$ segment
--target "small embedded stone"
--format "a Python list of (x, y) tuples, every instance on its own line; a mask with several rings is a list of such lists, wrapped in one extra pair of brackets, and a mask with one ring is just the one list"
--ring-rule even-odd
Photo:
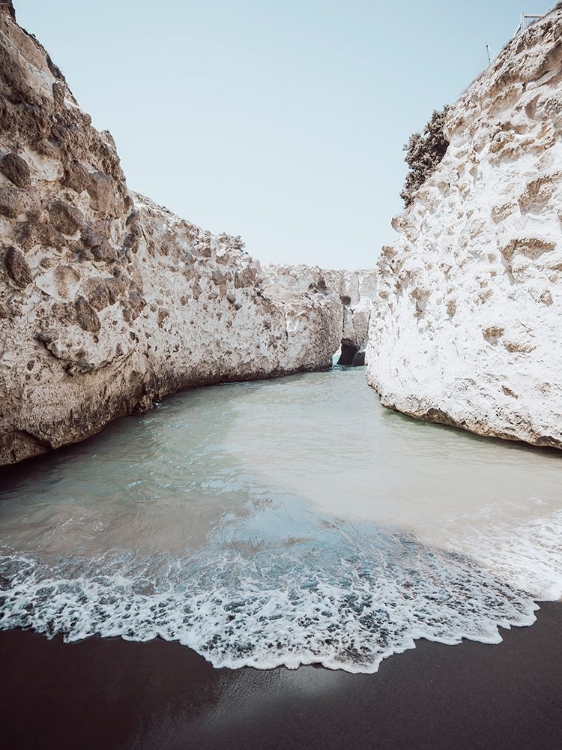
[(12, 182), (16, 187), (24, 189), (31, 187), (31, 175), (29, 167), (24, 159), (14, 153), (7, 153), (0, 161), (0, 172)]
[(101, 326), (99, 318), (95, 310), (83, 296), (78, 296), (75, 301), (76, 319), (79, 326), (84, 330), (93, 333), (99, 332)]
[(61, 232), (66, 235), (74, 235), (84, 224), (84, 216), (80, 210), (62, 201), (54, 201), (49, 208), (49, 214), (52, 224)]
[(168, 310), (164, 308), (160, 308), (158, 311), (157, 322), (157, 326), (161, 327), (165, 319), (169, 317), (170, 314)]
[(39, 245), (46, 248), (51, 247), (56, 249), (60, 249), (67, 243), (62, 234), (49, 224), (42, 222), (34, 222), (28, 221), (18, 226), (16, 230), (16, 237), (20, 245), (25, 251), (29, 251), (34, 246)]
[(118, 257), (118, 253), (116, 249), (111, 246), (104, 235), (90, 227), (88, 227), (82, 230), (81, 237), (83, 242), (88, 248), (96, 260), (104, 262), (114, 262)]
[(64, 106), (65, 94), (65, 88), (64, 84), (60, 81), (55, 81), (52, 86), (52, 90), (54, 103), (56, 108), (60, 109)]
[(81, 235), (82, 240), (86, 246), (90, 248), (98, 246), (108, 239), (104, 236), (101, 232), (97, 231), (91, 227), (87, 227), (82, 230)]
[(254, 285), (256, 281), (257, 274), (255, 269), (249, 265), (244, 268), (236, 271), (234, 276), (236, 288), (246, 288)]
[(90, 304), (96, 311), (100, 311), (111, 304), (111, 291), (107, 281), (103, 279), (97, 280), (91, 279), (87, 285), (87, 298)]
[(138, 230), (138, 227), (134, 227), (135, 231), (132, 231), (127, 234), (124, 239), (123, 246), (125, 251), (129, 250), (136, 255), (139, 247), (139, 240), (140, 230)]
[(192, 288), (192, 297), (196, 300), (198, 300), (202, 292), (201, 286), (199, 285), (198, 281), (195, 281)]
[(139, 290), (133, 288), (128, 295), (128, 307), (130, 316), (130, 320), (135, 320), (140, 314), (146, 305), (146, 300), (142, 296)]
[(43, 330), (38, 333), (36, 337), (38, 340), (46, 345), (50, 345), (58, 339), (59, 335), (58, 331), (54, 329), (46, 329), (48, 330)]
[(20, 189), (6, 185), (0, 187), (0, 214), (10, 218), (17, 218), (21, 214), (31, 213), (36, 207), (28, 194)]
[(7, 249), (4, 260), (5, 267), (9, 277), (18, 287), (23, 288), (27, 286), (32, 280), (32, 275), (31, 270), (21, 251), (12, 246)]
[(73, 161), (66, 169), (62, 184), (78, 193), (89, 190), (91, 183), (89, 173), (83, 165), (77, 161)]
[(66, 168), (63, 184), (78, 193), (87, 192), (92, 200), (93, 208), (106, 215), (116, 217), (123, 208), (122, 200), (118, 194), (115, 180), (103, 172), (90, 172), (78, 161), (74, 161)]

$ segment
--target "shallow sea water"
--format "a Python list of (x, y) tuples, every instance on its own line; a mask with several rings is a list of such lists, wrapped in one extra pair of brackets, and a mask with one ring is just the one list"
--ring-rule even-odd
[(382, 408), (375, 393), (366, 384), (363, 368), (196, 389), (167, 399), (146, 415), (119, 420), (94, 439), (0, 473), (0, 628), (27, 627), (50, 636), (61, 632), (69, 642), (95, 634), (145, 641), (158, 636), (190, 646), (217, 666), (265, 668), (313, 663), (355, 672), (374, 672), (383, 658), (411, 647), (421, 637), (452, 644), (466, 638), (493, 643), (501, 640), (498, 627), (532, 624), (537, 600), (558, 599), (562, 591), (562, 454), (479, 438), (457, 430), (418, 422)]

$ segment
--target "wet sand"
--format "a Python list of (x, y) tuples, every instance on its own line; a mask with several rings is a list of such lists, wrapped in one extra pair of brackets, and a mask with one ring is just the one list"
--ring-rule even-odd
[(3, 747), (15, 750), (32, 748), (51, 749), (129, 748), (137, 750), (219, 750), (267, 750), (351, 748), (453, 750), (541, 750), (562, 748), (562, 603), (547, 603), (538, 611), (538, 621), (533, 627), (503, 631), (504, 643), (492, 646), (471, 642), (451, 647), (420, 640), (416, 649), (386, 660), (376, 675), (353, 675), (310, 666), (294, 670), (216, 670), (193, 651), (174, 643), (158, 641), (139, 643), (95, 638), (72, 644), (17, 630), (0, 633), (0, 729)]

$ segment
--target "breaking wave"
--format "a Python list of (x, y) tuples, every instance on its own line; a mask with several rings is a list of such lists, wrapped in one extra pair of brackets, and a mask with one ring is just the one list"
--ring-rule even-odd
[[(96, 635), (144, 641), (157, 637), (177, 641), (196, 650), (217, 667), (272, 667), (316, 663), (353, 672), (374, 672), (383, 658), (413, 647), (419, 637), (454, 645), (464, 638), (490, 643), (502, 641), (497, 627), (532, 624), (537, 598), (558, 598), (562, 573), (556, 550), (537, 543), (538, 527), (522, 529), (515, 544), (496, 549), (494, 565), (519, 583), (519, 588), (492, 573), (488, 566), (459, 553), (434, 549), (422, 544), (415, 536), (393, 530), (344, 528), (340, 525), (324, 530), (323, 541), (295, 540), (281, 547), (232, 545), (182, 558), (162, 554), (108, 553), (93, 559), (71, 558), (40, 560), (28, 555), (6, 554), (0, 558), (0, 628), (31, 628), (50, 637), (61, 633), (68, 642)], [(554, 537), (555, 525), (552, 521), (548, 528)]]

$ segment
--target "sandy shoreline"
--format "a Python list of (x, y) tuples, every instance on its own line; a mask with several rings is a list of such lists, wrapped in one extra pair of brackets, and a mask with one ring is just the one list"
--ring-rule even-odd
[(416, 649), (386, 660), (376, 675), (354, 675), (313, 667), (291, 670), (216, 670), (194, 652), (177, 644), (160, 641), (140, 643), (94, 638), (74, 644), (63, 644), (60, 638), (50, 641), (31, 632), (9, 631), (0, 633), (0, 723), (4, 747), (12, 749), (131, 748), (138, 750), (196, 749), (265, 750), (352, 748), (458, 750), (545, 749), (562, 747), (562, 603), (548, 603), (541, 606), (535, 626), (504, 631), (504, 643), (494, 646), (468, 642), (452, 647), (421, 641)]

